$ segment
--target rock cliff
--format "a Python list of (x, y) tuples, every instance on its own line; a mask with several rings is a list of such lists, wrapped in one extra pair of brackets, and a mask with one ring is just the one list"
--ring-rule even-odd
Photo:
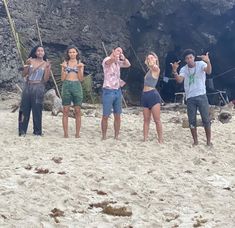
[[(35, 21), (38, 20), (41, 29), (42, 39), (45, 47), (53, 64), (53, 70), (56, 76), (60, 74), (59, 64), (62, 60), (66, 47), (70, 44), (76, 44), (81, 51), (82, 58), (86, 66), (86, 74), (92, 74), (95, 87), (99, 87), (102, 82), (102, 72), (101, 63), (105, 55), (102, 45), (103, 41), (109, 53), (114, 47), (119, 45), (123, 47), (132, 64), (132, 68), (123, 72), (123, 76), (128, 82), (127, 89), (132, 100), (138, 100), (143, 80), (143, 70), (139, 63), (143, 61), (145, 54), (151, 50), (155, 51), (160, 57), (162, 75), (164, 74), (166, 54), (176, 45), (182, 48), (194, 48), (199, 55), (209, 50), (213, 64), (213, 75), (215, 76), (229, 69), (234, 67), (235, 45), (235, 0), (121, 0), (117, 1), (113, 0), (41, 0), (29, 1), (9, 0), (8, 5), (26, 53), (39, 41)], [(14, 41), (11, 34), (10, 28), (2, 2), (0, 3), (0, 87), (10, 86), (20, 79), (20, 74), (18, 70), (20, 63)], [(231, 97), (235, 97), (233, 93), (235, 85), (235, 71), (230, 72), (214, 81), (216, 85), (230, 90)]]

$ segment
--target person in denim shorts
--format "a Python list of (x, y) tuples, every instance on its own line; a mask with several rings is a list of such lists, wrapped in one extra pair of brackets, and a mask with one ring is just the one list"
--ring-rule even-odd
[(187, 64), (181, 68), (179, 74), (178, 74), (177, 70), (179, 66), (180, 61), (170, 64), (172, 65), (173, 73), (178, 83), (184, 82), (184, 86), (187, 102), (187, 110), (189, 125), (194, 142), (193, 145), (198, 145), (197, 128), (196, 120), (197, 110), (198, 108), (200, 113), (205, 130), (206, 134), (207, 144), (208, 146), (212, 145), (211, 142), (211, 124), (209, 114), (209, 105), (208, 100), (206, 94), (206, 87), (205, 83), (206, 79), (206, 74), (211, 74), (212, 68), (210, 61), (209, 54), (198, 56), (203, 61), (195, 61), (196, 54), (194, 50), (190, 49), (186, 49), (183, 54), (183, 58)]
[(108, 123), (108, 118), (113, 111), (114, 117), (114, 128), (115, 134), (114, 139), (118, 139), (120, 128), (121, 119), (120, 116), (122, 112), (122, 96), (121, 87), (125, 85), (125, 83), (120, 77), (120, 68), (127, 68), (131, 65), (128, 59), (124, 56), (122, 48), (118, 47), (112, 51), (112, 54), (104, 59), (102, 64), (104, 73), (104, 78), (102, 98), (103, 108), (103, 114), (101, 124), (102, 135), (102, 139), (105, 140), (107, 131)]

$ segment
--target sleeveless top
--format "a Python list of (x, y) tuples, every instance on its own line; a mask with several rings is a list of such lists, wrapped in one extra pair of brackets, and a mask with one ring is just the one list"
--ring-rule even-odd
[(146, 73), (144, 81), (144, 86), (146, 86), (154, 88), (156, 87), (158, 80), (158, 78), (154, 78), (151, 73), (150, 70)]
[(33, 65), (30, 65), (29, 70), (29, 75), (28, 80), (33, 81), (42, 81), (44, 75), (45, 69), (42, 67), (37, 68), (39, 69), (34, 70)]

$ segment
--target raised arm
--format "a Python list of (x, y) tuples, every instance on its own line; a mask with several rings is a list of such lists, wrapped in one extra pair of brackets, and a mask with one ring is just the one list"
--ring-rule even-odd
[(210, 75), (212, 72), (212, 67), (209, 56), (209, 52), (207, 52), (206, 55), (197, 56), (197, 57), (202, 59), (207, 65), (208, 66), (204, 68), (204, 70), (206, 73), (206, 74)]
[(117, 62), (119, 60), (119, 56), (115, 54), (115, 51), (113, 50), (111, 55), (109, 57), (105, 62), (106, 65), (111, 65), (113, 63)]
[(84, 77), (84, 64), (83, 63), (79, 63), (78, 66), (78, 79), (81, 81), (83, 81)]
[(47, 82), (48, 81), (51, 74), (51, 64), (48, 60), (46, 63), (44, 77), (44, 81)]
[(160, 74), (160, 69), (158, 65), (156, 64), (151, 68), (152, 72), (152, 76), (155, 78), (158, 78)]
[(30, 58), (28, 59), (27, 59), (23, 68), (23, 72), (22, 73), (23, 77), (27, 76), (29, 72), (30, 65), (32, 64), (32, 59)]
[(129, 61), (124, 55), (125, 54), (121, 54), (120, 58), (121, 64), (122, 62), (121, 67), (124, 68), (129, 68), (131, 65)]
[(179, 62), (170, 63), (172, 67), (172, 72), (175, 78), (178, 83), (182, 83), (184, 81), (184, 77), (178, 74), (177, 69), (178, 71), (179, 63), (182, 61), (177, 61)]
[(64, 81), (66, 78), (67, 74), (65, 70), (66, 66), (67, 68), (67, 63), (64, 61), (61, 65), (61, 81)]

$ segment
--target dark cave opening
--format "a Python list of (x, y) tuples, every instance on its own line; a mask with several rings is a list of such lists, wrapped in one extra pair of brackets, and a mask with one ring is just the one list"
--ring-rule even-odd
[[(160, 15), (153, 15), (151, 18), (145, 19), (139, 12), (131, 18), (128, 24), (131, 42), (132, 47), (136, 53), (131, 50), (131, 60), (132, 66), (127, 77), (128, 91), (133, 102), (134, 103), (138, 103), (143, 85), (144, 72), (140, 63), (144, 65), (144, 58), (146, 53), (151, 49), (157, 53), (160, 46), (159, 41), (164, 35), (169, 36), (168, 45), (165, 50), (165, 55), (160, 56), (161, 70), (160, 82), (158, 84), (158, 88), (163, 96), (164, 91), (162, 80), (166, 70), (165, 59), (168, 52), (172, 51), (174, 46), (176, 45), (180, 46), (182, 50), (189, 48), (195, 49), (198, 55), (204, 54), (208, 51), (209, 52), (213, 68), (212, 76), (208, 76), (208, 79), (212, 78), (215, 89), (226, 91), (230, 101), (231, 100), (235, 99), (235, 66), (234, 62), (235, 50), (235, 8), (231, 9), (227, 14), (221, 16), (211, 15), (209, 17), (207, 13), (197, 5), (188, 4), (187, 6), (170, 15), (164, 17)], [(168, 101), (174, 101), (174, 93), (169, 93), (168, 97), (163, 97)], [(158, 27), (159, 23), (156, 23), (156, 21), (164, 23), (165, 27), (160, 31)], [(179, 91), (183, 88), (174, 83), (171, 84)], [(156, 40), (148, 40), (148, 36), (151, 38), (155, 36)], [(179, 54), (179, 58), (181, 58), (181, 54)]]

